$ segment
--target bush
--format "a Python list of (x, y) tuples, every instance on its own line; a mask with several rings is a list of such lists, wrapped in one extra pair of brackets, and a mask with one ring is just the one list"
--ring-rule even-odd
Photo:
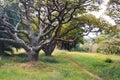
[(112, 63), (114, 61), (110, 58), (108, 58), (104, 60), (106, 61), (104, 62), (108, 63)]
[(97, 50), (97, 52), (101, 53), (112, 54), (120, 54), (120, 40), (118, 39), (110, 39), (112, 40), (102, 42), (100, 46)]

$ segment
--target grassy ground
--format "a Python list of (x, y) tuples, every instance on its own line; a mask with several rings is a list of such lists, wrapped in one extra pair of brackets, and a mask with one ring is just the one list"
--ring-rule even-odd
[(54, 57), (50, 57), (40, 56), (39, 61), (35, 63), (32, 63), (26, 62), (26, 57), (23, 56), (25, 55), (19, 55), (18, 57), (18, 55), (14, 57), (1, 57), (0, 60), (0, 80), (96, 80), (96, 79), (92, 77), (80, 69), (73, 65), (72, 64), (72, 63), (66, 60), (64, 60), (60, 58)]
[[(27, 62), (26, 57), (25, 55), (17, 55), (14, 57), (0, 57), (0, 80), (97, 80), (97, 79), (91, 76), (78, 67), (74, 65), (73, 64), (71, 61), (65, 59), (65, 57), (69, 57), (70, 58), (74, 61), (85, 67), (90, 71), (98, 75), (106, 80), (120, 80), (120, 61), (120, 57), (118, 56), (112, 56), (114, 55), (109, 56), (101, 54), (85, 53), (73, 52), (69, 52), (56, 50), (54, 53), (55, 54), (51, 57), (46, 57), (40, 54), (39, 61), (35, 63), (31, 63)], [(108, 58), (112, 59), (113, 62), (112, 63), (108, 63), (104, 61)]]
[(57, 54), (61, 57), (63, 57), (63, 55), (68, 57), (72, 59), (74, 61), (78, 63), (86, 68), (91, 72), (98, 75), (99, 76), (105, 79), (106, 80), (120, 80), (120, 56), (112, 55), (107, 55), (95, 53), (86, 53), (72, 52), (68, 52), (62, 51), (64, 52), (61, 52), (65, 54)]

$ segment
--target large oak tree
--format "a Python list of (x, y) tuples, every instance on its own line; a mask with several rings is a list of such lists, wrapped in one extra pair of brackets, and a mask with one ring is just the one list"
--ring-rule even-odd
[[(17, 0), (12, 1), (17, 5), (18, 9), (14, 9), (10, 6), (14, 3), (11, 3), (11, 5), (6, 3), (5, 0), (4, 0), (0, 3), (2, 3), (0, 6), (0, 29), (3, 29), (1, 30), (0, 30), (3, 34), (7, 35), (11, 38), (0, 38), (0, 41), (11, 43), (11, 44), (14, 43), (20, 46), (25, 49), (26, 53), (27, 51), (29, 61), (37, 61), (39, 52), (42, 49), (47, 52), (46, 50), (49, 48), (46, 48), (53, 45), (56, 41), (56, 40), (60, 35), (59, 36), (62, 26), (62, 24), (68, 23), (73, 17), (74, 12), (78, 9), (82, 8), (87, 5), (89, 5), (86, 3), (89, 3), (89, 0)], [(14, 17), (11, 17), (5, 12), (8, 11), (13, 13)], [(9, 22), (10, 19), (15, 21), (15, 24)], [(54, 46), (53, 47), (54, 49)]]

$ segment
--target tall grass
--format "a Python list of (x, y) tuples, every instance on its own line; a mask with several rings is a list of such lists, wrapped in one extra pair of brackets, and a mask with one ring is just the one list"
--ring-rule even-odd
[(27, 60), (25, 56), (17, 55), (13, 57), (1, 57), (0, 60), (0, 80), (96, 80), (96, 79), (92, 77), (80, 69), (73, 65), (72, 64), (71, 62), (63, 59), (58, 56), (46, 57), (42, 55), (39, 56), (39, 61), (34, 63), (27, 62)]

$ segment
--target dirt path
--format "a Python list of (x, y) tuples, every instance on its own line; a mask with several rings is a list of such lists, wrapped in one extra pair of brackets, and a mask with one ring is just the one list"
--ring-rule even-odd
[(95, 74), (94, 74), (84, 67), (78, 63), (74, 61), (69, 57), (64, 57), (65, 60), (68, 60), (72, 62), (72, 64), (73, 64), (78, 67), (91, 76), (99, 80), (104, 80), (104, 79)]

